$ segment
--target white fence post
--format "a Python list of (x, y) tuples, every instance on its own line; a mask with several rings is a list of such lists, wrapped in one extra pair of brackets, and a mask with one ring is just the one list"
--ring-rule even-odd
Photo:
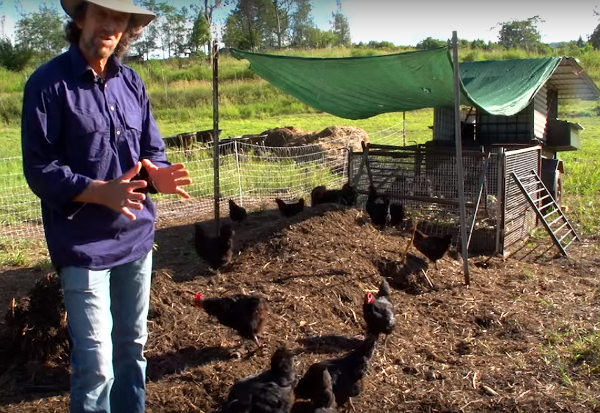
[(240, 205), (243, 205), (243, 194), (241, 176), (241, 172), (240, 163), (238, 141), (234, 139), (234, 148), (236, 167), (237, 175), (238, 179), (239, 199)]

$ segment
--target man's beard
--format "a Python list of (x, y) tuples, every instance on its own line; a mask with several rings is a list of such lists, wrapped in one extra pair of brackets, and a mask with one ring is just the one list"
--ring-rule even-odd
[(113, 53), (118, 43), (114, 43), (110, 46), (106, 46), (101, 43), (104, 36), (98, 33), (94, 33), (91, 37), (84, 37), (84, 46), (89, 54), (95, 58), (102, 59), (110, 57)]

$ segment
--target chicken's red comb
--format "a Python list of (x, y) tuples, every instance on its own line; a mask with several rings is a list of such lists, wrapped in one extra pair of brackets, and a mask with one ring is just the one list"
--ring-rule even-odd
[(197, 293), (196, 293), (194, 297), (194, 301), (197, 303), (200, 303), (204, 298), (204, 294), (201, 292)]

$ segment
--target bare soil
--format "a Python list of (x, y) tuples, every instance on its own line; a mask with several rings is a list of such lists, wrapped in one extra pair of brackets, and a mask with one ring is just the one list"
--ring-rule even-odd
[[(544, 239), (530, 243), (510, 259), (480, 256), (470, 258), (471, 285), (465, 288), (461, 261), (454, 253), (426, 269), (432, 287), (422, 274), (423, 258), (413, 247), (407, 266), (399, 262), (411, 235), (399, 230), (377, 231), (359, 210), (320, 205), (291, 218), (283, 218), (274, 210), (250, 213), (248, 223), (236, 228), (234, 261), (215, 275), (194, 255), (192, 220), (165, 225), (157, 231), (151, 312), (149, 321), (147, 406), (150, 413), (207, 412), (218, 410), (232, 384), (237, 380), (267, 368), (271, 354), (280, 344), (307, 349), (297, 357), (297, 373), (302, 374), (312, 362), (343, 354), (354, 347), (363, 334), (362, 302), (365, 291), (376, 290), (383, 276), (389, 277), (398, 321), (396, 329), (387, 342), (385, 353), (379, 343), (360, 396), (352, 399), (356, 412), (599, 412), (598, 352), (574, 348), (583, 338), (598, 334), (600, 293), (598, 241), (586, 239), (569, 247), (570, 258), (556, 257), (556, 250)], [(64, 412), (68, 410), (68, 365), (63, 352), (43, 362), (30, 358), (24, 365), (16, 352), (3, 347), (0, 356), (0, 404), (1, 412)], [(258, 350), (193, 306), (193, 293), (201, 291), (207, 296), (225, 296), (239, 292), (260, 294), (268, 300), (270, 311), (265, 333), (261, 339), (266, 347)], [(0, 277), (1, 305), (8, 307), (12, 296), (20, 297), (49, 272), (31, 268), (4, 268)], [(240, 348), (241, 358), (233, 358), (231, 351)], [(214, 223), (206, 221), (207, 229), (214, 231)]]

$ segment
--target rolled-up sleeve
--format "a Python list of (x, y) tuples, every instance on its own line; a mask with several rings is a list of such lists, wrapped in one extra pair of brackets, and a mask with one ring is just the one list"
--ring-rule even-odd
[(74, 203), (73, 199), (84, 191), (87, 186), (93, 181), (91, 178), (72, 172), (70, 168), (62, 163), (56, 148), (61, 131), (60, 108), (59, 103), (55, 97), (39, 88), (31, 78), (25, 86), (23, 101), (21, 139), (24, 176), (32, 192), (53, 209), (67, 213), (78, 203)]
[(170, 166), (171, 164), (167, 159), (165, 148), (165, 144), (154, 117), (152, 113), (150, 100), (145, 86), (141, 78), (138, 77), (138, 81), (142, 111), (142, 131), (140, 147), (140, 159), (148, 159), (157, 166), (162, 167)]

